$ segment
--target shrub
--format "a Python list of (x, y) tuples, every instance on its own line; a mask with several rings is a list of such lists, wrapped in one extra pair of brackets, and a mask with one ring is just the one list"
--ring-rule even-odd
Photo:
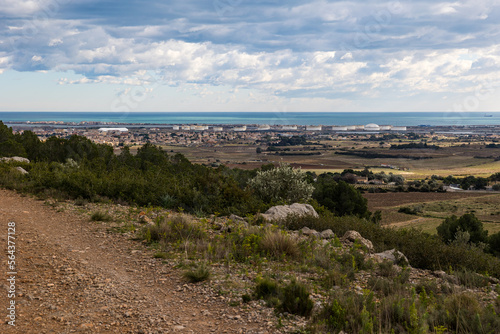
[(282, 289), (280, 296), (280, 303), (279, 307), (282, 311), (303, 316), (309, 316), (313, 308), (313, 301), (309, 298), (309, 293), (304, 285), (300, 283), (295, 280), (293, 280)]
[(463, 270), (457, 270), (454, 274), (457, 278), (460, 284), (463, 285), (468, 288), (479, 288), (483, 287), (488, 286), (489, 280), (489, 279), (483, 276), (470, 271), (466, 269), (461, 269)]
[(498, 232), (496, 233), (491, 235), (488, 240), (489, 250), (490, 252), (498, 257), (500, 257), (500, 232)]
[(437, 228), (437, 232), (440, 238), (445, 242), (449, 243), (455, 240), (457, 235), (457, 232), (461, 231), (469, 233), (471, 243), (485, 243), (489, 240), (487, 240), (488, 231), (484, 230), (482, 222), (477, 219), (473, 213), (469, 213), (458, 218), (454, 216), (448, 218), (441, 224)]
[(283, 232), (277, 231), (270, 231), (268, 230), (261, 239), (260, 244), (261, 249), (264, 253), (269, 255), (274, 258), (279, 258), (283, 256), (297, 257), (299, 253), (299, 249), (296, 240), (292, 238)]
[(368, 218), (370, 214), (367, 208), (367, 201), (357, 189), (345, 182), (340, 180), (338, 182), (334, 180), (333, 176), (326, 174), (321, 174), (316, 182), (313, 197), (319, 204), (325, 207), (337, 216), (354, 215), (361, 217)]
[(107, 213), (101, 211), (97, 211), (93, 213), (92, 214), (90, 218), (93, 221), (98, 221), (107, 222), (112, 220), (114, 218)]
[(258, 280), (257, 284), (255, 287), (254, 294), (256, 298), (261, 299), (267, 299), (270, 297), (277, 297), (278, 295), (278, 291), (279, 291), (277, 282), (268, 278), (263, 278), (259, 280)]
[(313, 193), (314, 187), (306, 181), (306, 174), (299, 169), (295, 169), (288, 165), (284, 164), (280, 164), (278, 167), (264, 171), (259, 171), (255, 177), (249, 181), (248, 185), (263, 201), (269, 203), (283, 201), (291, 203), (303, 201), (307, 201)]
[(195, 268), (185, 271), (183, 275), (185, 279), (187, 279), (189, 282), (194, 283), (204, 281), (209, 279), (210, 277), (210, 271), (206, 264), (205, 263), (201, 263), (197, 265), (196, 264)]

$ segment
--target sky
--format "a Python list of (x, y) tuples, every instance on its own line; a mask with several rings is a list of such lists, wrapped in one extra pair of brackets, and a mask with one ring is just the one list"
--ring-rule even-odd
[(172, 1), (148, 0), (0, 0), (0, 111), (332, 111), (474, 111), (500, 111), (500, 0), (431, 1), (360, 1), (194, 0)]

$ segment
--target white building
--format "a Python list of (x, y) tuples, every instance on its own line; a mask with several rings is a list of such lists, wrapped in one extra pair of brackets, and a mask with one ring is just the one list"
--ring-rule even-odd
[(306, 126), (306, 131), (320, 131), (322, 130), (322, 126)]
[(407, 127), (405, 126), (393, 126), (391, 130), (394, 131), (406, 131), (407, 129)]
[(372, 123), (365, 125), (364, 128), (365, 131), (380, 131), (380, 126), (376, 124)]
[[(330, 129), (333, 131), (347, 131), (348, 129), (348, 127), (346, 126), (335, 126)], [(355, 126), (354, 128), (353, 126), (351, 130), (355, 130)]]
[(288, 125), (284, 125), (283, 127), (282, 125), (282, 130), (285, 131), (295, 131), (297, 130), (297, 126)]
[(239, 127), (234, 127), (232, 130), (236, 132), (243, 132), (247, 130), (247, 127), (246, 126), (243, 126)]
[(99, 128), (98, 131), (103, 132), (117, 132), (122, 133), (129, 132), (128, 128)]
[(261, 125), (256, 129), (259, 131), (267, 131), (271, 129), (269, 125)]

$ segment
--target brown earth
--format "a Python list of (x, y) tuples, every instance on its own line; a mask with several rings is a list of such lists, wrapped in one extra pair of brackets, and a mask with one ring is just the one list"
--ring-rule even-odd
[(411, 192), (407, 193), (401, 192), (395, 193), (366, 193), (362, 195), (368, 200), (368, 210), (373, 211), (384, 208), (388, 208), (406, 204), (419, 203), (450, 200), (475, 197), (488, 196), (492, 193), (469, 192), (471, 193), (457, 192), (447, 192), (443, 193), (427, 192)]
[[(74, 332), (93, 333), (278, 333), (275, 328), (276, 319), (269, 308), (247, 305), (241, 306), (229, 306), (225, 300), (211, 289), (210, 282), (187, 284), (177, 270), (153, 257), (153, 252), (140, 243), (118, 233), (109, 233), (105, 224), (96, 224), (73, 212), (59, 212), (37, 200), (0, 189), (0, 219), (2, 231), (0, 235), (1, 244), (3, 249), (1, 261), (4, 278), (0, 285), (2, 293), (0, 305), (5, 321), (1, 326), (0, 333), (70, 333)], [(8, 222), (15, 222), (16, 272), (16, 327), (7, 324), (8, 287), (7, 282), (7, 240)]]

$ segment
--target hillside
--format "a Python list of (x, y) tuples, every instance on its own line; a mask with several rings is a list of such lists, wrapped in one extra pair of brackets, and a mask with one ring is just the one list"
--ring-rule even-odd
[[(500, 322), (485, 306), (492, 304), (490, 310), (500, 311), (498, 279), (479, 276), (468, 271), (450, 273), (413, 268), (401, 263), (397, 266), (388, 265), (361, 244), (338, 238), (322, 240), (307, 232), (281, 231), (287, 240), (297, 240), (301, 255), (292, 253), (274, 256), (261, 254), (259, 243), (247, 253), (241, 253), (253, 238), (271, 235), (278, 227), (238, 224), (224, 217), (197, 218), (192, 216), (183, 216), (208, 234), (198, 241), (191, 234), (185, 244), (176, 242), (145, 243), (143, 231), (154, 231), (155, 226), (165, 226), (163, 222), (174, 221), (179, 214), (159, 208), (141, 208), (114, 204), (32, 199), (3, 189), (0, 193), (0, 216), (2, 221), (16, 221), (18, 269), (17, 292), (17, 328), (6, 326), (1, 333), (67, 333), (75, 331), (93, 333), (310, 333), (337, 332), (346, 325), (352, 333), (363, 332), (362, 325), (396, 329), (403, 334), (414, 328), (426, 328), (426, 332), (455, 333), (481, 332), (464, 327), (470, 319), (459, 312), (476, 312), (484, 317), (482, 325), (493, 326)], [(279, 308), (281, 295), (275, 300), (261, 290), (283, 286), (282, 291), (296, 279), (310, 292), (312, 314), (294, 315)], [(181, 273), (200, 261), (209, 263), (210, 279), (199, 283), (189, 283)], [(236, 234), (247, 236), (228, 254), (249, 254), (247, 259), (229, 258), (219, 246)], [(458, 306), (457, 328), (441, 325), (442, 321), (455, 324), (455, 319), (438, 316), (442, 312), (452, 312), (456, 302), (471, 304)], [(97, 211), (103, 221), (92, 221)], [(412, 311), (415, 323), (407, 323)], [(204, 247), (213, 248), (208, 254), (203, 251)], [(397, 304), (402, 314), (394, 313)], [(202, 240), (211, 240), (207, 246)], [(338, 314), (331, 308), (336, 305)], [(169, 218), (161, 220), (162, 214)]]
[[(139, 242), (130, 240), (125, 234), (108, 233), (106, 224), (91, 223), (86, 216), (70, 210), (59, 210), (29, 197), (23, 197), (11, 191), (0, 190), (0, 219), (6, 232), (8, 220), (16, 223), (17, 274), (17, 316), (15, 329), (5, 323), (0, 331), (4, 333), (67, 333), (75, 331), (89, 333), (274, 333), (275, 320), (271, 310), (247, 306), (243, 308), (229, 306), (222, 296), (216, 294), (209, 284), (187, 285), (177, 270), (152, 257), (154, 252)], [(5, 290), (7, 286), (3, 282), (2, 305), (7, 305)], [(3, 245), (7, 243), (5, 233), (0, 237)], [(6, 263), (5, 252), (2, 252), (2, 263)]]

